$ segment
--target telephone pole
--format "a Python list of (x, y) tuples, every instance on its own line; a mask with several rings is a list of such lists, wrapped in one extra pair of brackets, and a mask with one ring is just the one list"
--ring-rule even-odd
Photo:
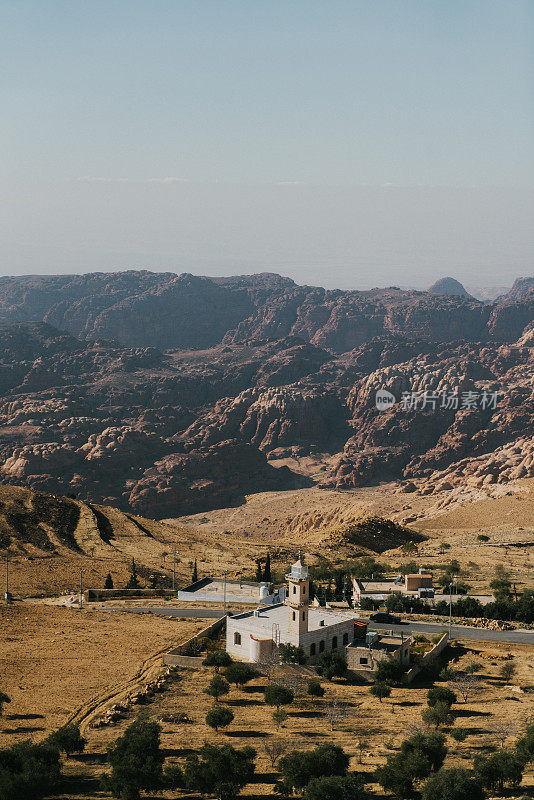
[(80, 593), (79, 606), (80, 610), (82, 609), (83, 605), (83, 574), (87, 571), (81, 567), (80, 572)]
[(5, 590), (5, 601), (9, 601), (10, 597), (9, 588), (9, 556), (6, 552), (6, 567)]
[(176, 549), (173, 549), (173, 581), (172, 586), (174, 592), (176, 588)]

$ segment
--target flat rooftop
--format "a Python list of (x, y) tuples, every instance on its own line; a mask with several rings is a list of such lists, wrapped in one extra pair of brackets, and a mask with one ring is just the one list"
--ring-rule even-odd
[[(247, 612), (232, 616), (232, 620), (241, 620), (254, 623), (254, 625), (271, 633), (273, 624), (277, 625), (282, 629), (286, 629), (290, 611), (289, 607), (284, 604), (278, 604), (271, 606), (261, 607), (256, 615), (252, 612)], [(308, 626), (309, 631), (316, 630), (343, 622), (353, 621), (359, 618), (354, 612), (332, 611), (322, 608), (317, 608), (309, 607)], [(324, 625), (320, 624), (324, 621)]]

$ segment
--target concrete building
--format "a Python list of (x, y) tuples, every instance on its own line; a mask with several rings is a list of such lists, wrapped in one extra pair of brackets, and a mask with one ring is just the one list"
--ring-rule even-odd
[(288, 594), (284, 603), (277, 603), (231, 617), (227, 621), (226, 650), (234, 659), (250, 662), (258, 662), (272, 654), (279, 644), (287, 643), (302, 647), (309, 662), (314, 663), (323, 652), (343, 651), (354, 639), (356, 615), (351, 612), (337, 612), (315, 607), (310, 604), (309, 593), (310, 582), (308, 568), (301, 556), (292, 566), (290, 572), (286, 577), (288, 584)]
[(388, 581), (369, 581), (352, 577), (353, 601), (355, 605), (360, 603), (363, 598), (368, 598), (376, 602), (385, 602), (391, 594), (399, 594), (407, 596), (434, 597), (433, 580), (432, 574), (421, 568), (418, 573), (413, 574), (399, 575), (396, 579)]
[(372, 674), (380, 661), (392, 658), (397, 660), (405, 666), (409, 665), (411, 648), (410, 643), (410, 638), (402, 636), (383, 634), (379, 632), (372, 631), (367, 633), (364, 639), (356, 640), (346, 648), (347, 667), (351, 672), (362, 675)]
[(286, 594), (286, 584), (278, 585), (266, 582), (261, 583), (235, 580), (228, 580), (212, 578), (204, 578), (194, 583), (177, 592), (177, 600), (189, 602), (211, 602), (253, 605), (257, 603), (270, 604), (284, 602)]

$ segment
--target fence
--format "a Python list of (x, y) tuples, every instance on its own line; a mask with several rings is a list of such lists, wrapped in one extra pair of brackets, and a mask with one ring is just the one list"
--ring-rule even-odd
[(448, 633), (444, 632), (440, 639), (421, 659), (420, 663), (414, 666), (403, 675), (403, 683), (410, 683), (419, 673), (422, 669), (432, 664), (445, 648), (447, 645), (449, 640)]
[(177, 666), (198, 668), (202, 665), (203, 657), (193, 656), (187, 655), (191, 648), (200, 640), (204, 638), (211, 637), (214, 633), (218, 633), (224, 626), (226, 621), (226, 616), (222, 616), (187, 640), (163, 655), (163, 663), (167, 666)]

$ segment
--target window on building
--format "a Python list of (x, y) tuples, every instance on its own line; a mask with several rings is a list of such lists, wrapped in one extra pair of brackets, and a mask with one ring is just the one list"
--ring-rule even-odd
[(343, 636), (343, 644), (344, 646), (348, 644), (348, 640), (349, 638), (348, 633), (344, 633)]
[(306, 592), (306, 587), (304, 584), (302, 590), (303, 596)]
[(324, 652), (325, 646), (325, 641), (323, 640), (322, 639), (319, 643), (319, 651), (320, 653)]
[(360, 664), (368, 665), (368, 658), (366, 657), (360, 657)]
[(305, 612), (302, 612), (302, 620), (305, 621), (306, 616)]
[(234, 644), (237, 645), (241, 645), (241, 635), (239, 632), (235, 632), (234, 635)]
[(293, 585), (293, 594), (296, 594), (296, 587), (297, 586)]
[(332, 640), (332, 650), (338, 649), (337, 648), (338, 644), (338, 637), (336, 636), (334, 636)]
[(310, 646), (310, 656), (314, 656), (316, 653), (316, 644), (314, 643), (313, 642)]
[(293, 621), (295, 621), (296, 617), (295, 611), (294, 613), (293, 611), (292, 616)]

